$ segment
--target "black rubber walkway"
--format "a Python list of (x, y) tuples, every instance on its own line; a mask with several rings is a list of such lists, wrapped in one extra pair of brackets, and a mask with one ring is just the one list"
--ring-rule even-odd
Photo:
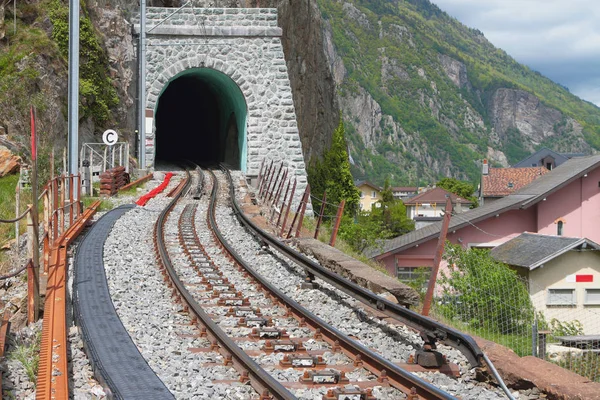
[(73, 298), (75, 319), (80, 328), (88, 356), (92, 363), (96, 378), (107, 386), (114, 399), (174, 399), (174, 397), (149, 366), (135, 345), (118, 317), (110, 296), (103, 263), (103, 247), (113, 225), (124, 214), (136, 205), (125, 205), (111, 211), (104, 215), (94, 224), (77, 249), (74, 268), (74, 294)]

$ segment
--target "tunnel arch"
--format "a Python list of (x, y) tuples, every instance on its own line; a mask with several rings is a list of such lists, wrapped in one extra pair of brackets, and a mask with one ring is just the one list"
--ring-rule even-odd
[(202, 164), (217, 162), (225, 162), (234, 168), (245, 172), (247, 161), (247, 129), (248, 107), (245, 97), (238, 84), (227, 74), (213, 68), (203, 66), (185, 69), (174, 75), (164, 84), (156, 100), (154, 109), (155, 161), (169, 161), (189, 159)]

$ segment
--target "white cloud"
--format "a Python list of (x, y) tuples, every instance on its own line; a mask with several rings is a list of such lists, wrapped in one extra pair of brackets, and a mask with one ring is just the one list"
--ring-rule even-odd
[(504, 50), (520, 62), (527, 64), (534, 69), (568, 87), (576, 94), (600, 106), (600, 2), (596, 0), (433, 0), (440, 8), (466, 25), (481, 30), (494, 45)]

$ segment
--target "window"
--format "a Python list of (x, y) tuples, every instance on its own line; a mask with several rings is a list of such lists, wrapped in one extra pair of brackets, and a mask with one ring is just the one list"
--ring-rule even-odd
[(547, 305), (576, 305), (575, 289), (548, 289)]
[(376, 191), (372, 191), (371, 194), (371, 198), (376, 198), (377, 196), (377, 195)]
[(551, 162), (547, 162), (546, 164), (546, 168), (549, 170), (553, 170), (552, 169), (553, 166)]
[(363, 193), (361, 190), (360, 195), (360, 197), (361, 199), (365, 197), (364, 191)]
[(514, 183), (512, 182), (508, 182), (508, 188), (514, 188)]
[(362, 210), (363, 210), (363, 204), (361, 203), (359, 203), (359, 209)]
[(584, 304), (589, 305), (600, 305), (600, 289), (585, 289), (585, 295)]
[(557, 224), (557, 234), (558, 236), (562, 236), (563, 234), (563, 221), (558, 221)]
[(397, 278), (403, 281), (411, 281), (419, 279), (424, 279), (424, 286), (427, 285), (428, 280), (431, 273), (431, 267), (396, 267)]

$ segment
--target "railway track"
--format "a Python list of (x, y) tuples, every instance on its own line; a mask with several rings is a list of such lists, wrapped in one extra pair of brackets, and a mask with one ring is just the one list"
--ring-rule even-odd
[[(503, 398), (498, 389), (470, 381), (465, 372), (458, 381), (434, 369), (425, 369), (413, 363), (410, 356), (427, 344), (423, 339), (444, 338), (439, 327), (433, 330), (429, 322), (421, 327), (421, 334), (405, 327), (392, 327), (368, 316), (357, 300), (327, 281), (327, 277), (317, 285), (305, 285), (307, 267), (278, 249), (263, 238), (257, 238), (257, 229), (243, 227), (238, 220), (241, 216), (228, 199), (236, 194), (230, 186), (229, 174), (218, 171), (209, 175), (195, 171), (188, 179), (171, 182), (172, 199), (162, 196), (145, 208), (135, 207), (118, 219), (104, 246), (104, 262), (112, 299), (123, 325), (149, 366), (176, 398), (211, 398), (396, 399)], [(155, 268), (149, 244), (153, 237), (160, 266)], [(469, 359), (448, 346), (450, 359), (459, 357), (465, 365)], [(444, 367), (447, 374), (457, 376), (458, 370)], [(118, 389), (108, 388), (112, 394), (118, 393)]]

